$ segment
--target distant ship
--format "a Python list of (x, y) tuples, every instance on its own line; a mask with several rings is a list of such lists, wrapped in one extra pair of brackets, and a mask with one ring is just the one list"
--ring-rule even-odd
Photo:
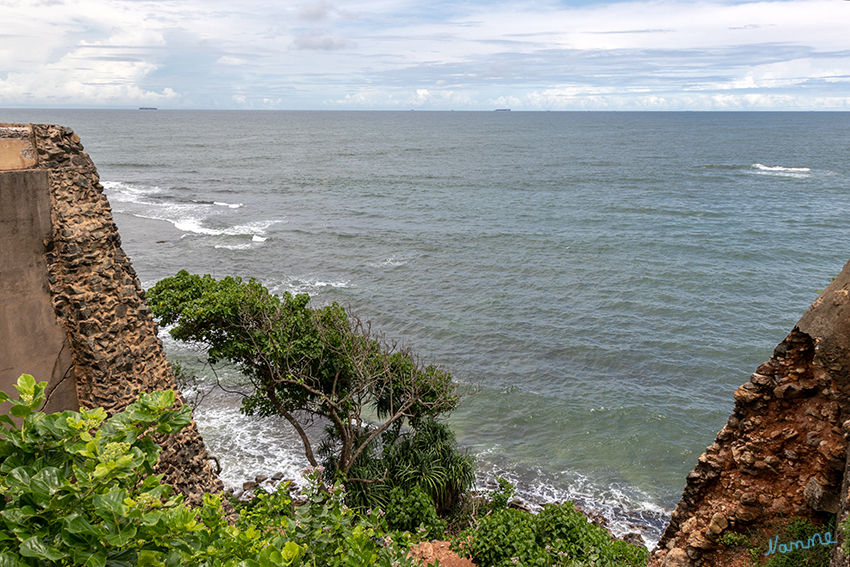
[(157, 108), (155, 107), (140, 107), (139, 110), (157, 110)]
[(509, 108), (502, 108), (500, 109), (495, 109), (495, 111), (500, 112), (508, 112), (512, 110)]

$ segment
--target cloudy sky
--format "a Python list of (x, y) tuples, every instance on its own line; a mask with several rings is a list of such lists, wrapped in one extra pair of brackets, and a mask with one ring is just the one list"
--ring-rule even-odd
[(731, 1), (727, 0), (648, 0), (601, 2), (593, 0), (492, 2), (481, 0), (438, 2), (399, 0), (0, 0), (0, 107), (129, 107), (253, 109), (493, 109), (507, 106), (515, 110), (850, 110), (850, 0)]

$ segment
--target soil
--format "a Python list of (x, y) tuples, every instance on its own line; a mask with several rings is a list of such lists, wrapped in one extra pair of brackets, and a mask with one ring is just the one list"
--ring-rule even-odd
[(438, 560), (440, 567), (478, 567), (471, 560), (461, 557), (450, 549), (450, 543), (446, 541), (435, 540), (431, 542), (422, 542), (411, 550), (410, 556), (418, 559), (423, 566), (434, 565)]

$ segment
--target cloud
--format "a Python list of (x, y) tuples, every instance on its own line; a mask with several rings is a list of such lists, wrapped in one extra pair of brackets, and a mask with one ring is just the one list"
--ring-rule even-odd
[(541, 0), (512, 3), (455, 2), (415, 3), (408, 0), (285, 0), (272, 4), (261, 0), (129, 0), (77, 0), (73, 3), (49, 0), (42, 3), (4, 2), (4, 33), (0, 37), (0, 106), (130, 106), (140, 104), (222, 108), (488, 108), (500, 106), (522, 109), (566, 108), (632, 109), (831, 108), (846, 106), (850, 60), (845, 31), (850, 28), (850, 3), (827, 0), (700, 0), (640, 0), (573, 6)]
[(332, 33), (326, 30), (310, 30), (301, 33), (295, 37), (292, 45), (297, 49), (306, 50), (333, 51), (357, 47), (355, 43), (344, 38), (339, 34)]
[(146, 30), (128, 30), (116, 28), (111, 36), (104, 40), (89, 41), (80, 40), (75, 48), (61, 56), (57, 61), (27, 67), (23, 66), (9, 73), (0, 82), (0, 104), (23, 99), (32, 99), (49, 102), (54, 105), (82, 105), (86, 106), (147, 103), (151, 104), (177, 100), (180, 96), (171, 89), (166, 87), (158, 91), (141, 86), (146, 76), (156, 70), (157, 66), (144, 53), (149, 49), (164, 46), (164, 39), (160, 34)]
[(298, 12), (298, 17), (303, 20), (310, 21), (317, 21), (325, 19), (336, 10), (334, 6), (323, 0), (318, 1), (303, 5)]

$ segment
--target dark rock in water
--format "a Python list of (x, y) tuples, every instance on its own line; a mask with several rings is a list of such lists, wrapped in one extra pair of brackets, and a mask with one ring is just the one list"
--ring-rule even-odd
[(275, 481), (279, 481), (283, 478), (284, 474), (281, 472), (277, 472), (272, 475), (271, 479)]
[(243, 483), (243, 490), (246, 491), (250, 490), (257, 487), (259, 483), (252, 481), (247, 481)]
[(508, 503), (508, 507), (529, 513), (531, 513), (530, 509), (525, 506), (520, 500), (513, 500)]
[(645, 546), (644, 540), (639, 533), (633, 532), (624, 535), (620, 539), (632, 545), (639, 546)]
[(589, 521), (593, 524), (600, 527), (607, 527), (608, 521), (602, 514), (599, 510), (592, 510), (589, 514), (585, 514)]
[(269, 479), (267, 478), (269, 477), (262, 475), (257, 475), (255, 478), (255, 482), (259, 484), (264, 482)]

